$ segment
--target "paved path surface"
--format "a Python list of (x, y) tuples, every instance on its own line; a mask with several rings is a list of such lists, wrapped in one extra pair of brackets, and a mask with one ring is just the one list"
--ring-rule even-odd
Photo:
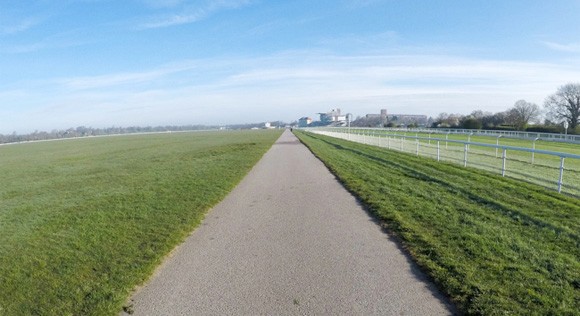
[(287, 130), (248, 175), (225, 200), (210, 211), (203, 223), (169, 258), (146, 285), (133, 296), (134, 315), (443, 315), (452, 313), (451, 307), (391, 240), (324, 166)]

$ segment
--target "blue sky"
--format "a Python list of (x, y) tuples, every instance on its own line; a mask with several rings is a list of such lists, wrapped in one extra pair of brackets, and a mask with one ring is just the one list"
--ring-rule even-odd
[(434, 116), (442, 112), (467, 114), (476, 109), (494, 112), (506, 110), (521, 98), (542, 105), (545, 97), (567, 82), (580, 82), (580, 0), (483, 0), (399, 0), (270, 1), (262, 0), (0, 0), (0, 133), (25, 132), (83, 126), (99, 127), (140, 125), (223, 124), (280, 120), (289, 121), (338, 107), (355, 115), (378, 112), (383, 107), (391, 113), (425, 114)]

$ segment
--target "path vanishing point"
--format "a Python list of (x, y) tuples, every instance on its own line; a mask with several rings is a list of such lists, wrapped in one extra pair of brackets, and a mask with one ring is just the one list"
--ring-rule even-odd
[(285, 131), (273, 146), (235, 189), (220, 203), (209, 212), (202, 224), (172, 254), (144, 286), (135, 293), (128, 304), (132, 304), (134, 315), (446, 315), (455, 313), (453, 307), (401, 249), (343, 187), (321, 162), (289, 131)]

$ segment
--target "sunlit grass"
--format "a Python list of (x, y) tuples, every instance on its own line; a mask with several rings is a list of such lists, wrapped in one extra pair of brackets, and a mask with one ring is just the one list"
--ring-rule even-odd
[(119, 312), (131, 290), (146, 279), (166, 254), (188, 235), (209, 209), (223, 198), (243, 177), (280, 135), (279, 131), (249, 131), (245, 132), (203, 132), (93, 138), (41, 143), (13, 145), (0, 147), (0, 309), (0, 315), (114, 315)]

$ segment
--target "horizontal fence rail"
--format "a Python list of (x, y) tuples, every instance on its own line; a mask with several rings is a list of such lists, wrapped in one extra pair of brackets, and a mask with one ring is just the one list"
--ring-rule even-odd
[[(422, 132), (411, 130), (381, 129), (347, 128), (325, 128), (310, 128), (304, 129), (310, 132), (400, 151), (432, 158), (438, 161), (449, 161), (463, 165), (500, 173), (502, 175), (541, 185), (565, 193), (580, 197), (580, 155), (564, 152), (537, 149), (535, 148), (538, 137), (531, 139), (532, 148), (504, 145), (499, 145), (499, 136), (496, 144), (457, 140), (446, 138), (425, 136), (417, 136)], [(416, 135), (405, 135), (409, 133)]]
[(462, 129), (425, 128), (375, 128), (378, 130), (385, 130), (393, 132), (397, 132), (437, 134), (466, 135), (497, 137), (499, 136), (507, 138), (522, 139), (537, 139), (547, 141), (555, 141), (559, 142), (580, 144), (580, 135), (561, 134), (551, 133), (527, 132), (499, 130), (484, 130)]

